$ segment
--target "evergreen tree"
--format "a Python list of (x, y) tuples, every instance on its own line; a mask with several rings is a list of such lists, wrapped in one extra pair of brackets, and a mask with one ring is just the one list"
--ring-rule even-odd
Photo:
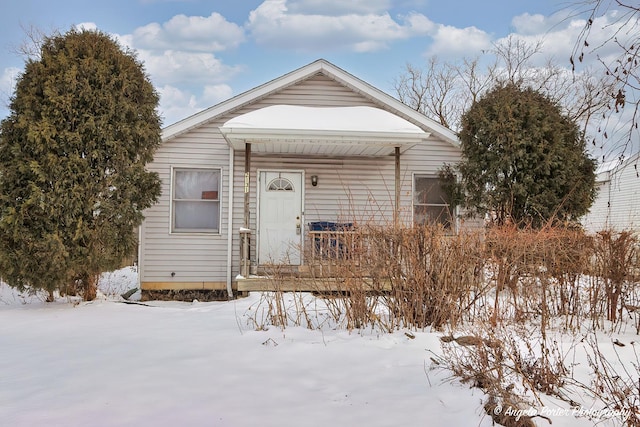
[(142, 211), (155, 203), (160, 193), (160, 183), (157, 174), (144, 170), (161, 141), (160, 119), (157, 112), (158, 96), (134, 53), (122, 49), (115, 40), (101, 32), (72, 30), (65, 34), (48, 37), (43, 40), (39, 58), (28, 60), (10, 103), (10, 115), (0, 123), (0, 275), (9, 285), (22, 289), (64, 290), (77, 285), (87, 299), (94, 299), (98, 274), (115, 268), (136, 250), (135, 228), (142, 222)]
[(550, 221), (559, 222), (574, 221), (587, 212), (595, 197), (595, 162), (586, 154), (585, 140), (577, 124), (562, 114), (560, 107), (535, 90), (519, 88), (512, 83), (495, 88), (480, 99), (463, 115), (460, 136), (463, 158), (459, 166), (461, 180), (466, 196), (465, 204), (473, 211), (483, 214), (489, 212), (493, 220), (500, 224), (511, 221), (520, 225), (538, 227)]

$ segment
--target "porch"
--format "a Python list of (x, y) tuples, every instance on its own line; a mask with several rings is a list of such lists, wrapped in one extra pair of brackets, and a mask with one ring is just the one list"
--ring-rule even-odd
[[(250, 260), (244, 257), (249, 253), (243, 249), (249, 244), (249, 232), (242, 233), (241, 255), (243, 263), (242, 270), (249, 273), (235, 278), (234, 287), (238, 292), (259, 291), (286, 291), (319, 292), (324, 293), (343, 292), (354, 285), (352, 275), (353, 271), (366, 264), (363, 259), (368, 256), (366, 234), (356, 231), (352, 223), (319, 222), (310, 224), (305, 236), (300, 265), (292, 265), (285, 262), (268, 264), (250, 265)], [(359, 286), (372, 291), (391, 290), (390, 285), (380, 283), (374, 279), (358, 277)]]
[[(357, 248), (350, 227), (306, 229), (306, 221), (339, 216), (338, 207), (320, 212), (309, 205), (317, 200), (318, 189), (339, 191), (342, 186), (334, 181), (327, 188), (322, 176), (318, 185), (318, 176), (311, 172), (307, 175), (310, 158), (343, 159), (348, 162), (376, 164), (375, 171), (381, 165), (387, 175), (365, 173), (359, 184), (363, 194), (371, 186), (391, 184), (388, 192), (379, 192), (385, 199), (384, 221), (397, 224), (401, 199), (401, 155), (413, 147), (428, 140), (430, 134), (412, 123), (387, 111), (371, 107), (308, 107), (284, 105), (275, 105), (249, 112), (231, 119), (219, 128), (231, 149), (231, 154), (243, 152), (244, 162), (238, 164), (243, 176), (242, 219), (240, 226), (239, 270), (239, 274), (232, 283), (238, 292), (274, 288), (276, 276), (282, 283), (277, 285), (290, 290), (336, 290), (344, 288), (344, 272), (339, 271), (345, 257), (349, 257), (349, 263), (360, 262), (355, 256), (362, 253), (363, 248)], [(276, 161), (284, 157), (298, 159), (294, 167), (284, 167)]]

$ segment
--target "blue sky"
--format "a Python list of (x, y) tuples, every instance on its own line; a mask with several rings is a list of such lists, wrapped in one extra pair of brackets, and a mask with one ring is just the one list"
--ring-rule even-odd
[(543, 55), (555, 57), (558, 63), (567, 65), (573, 44), (581, 25), (580, 17), (567, 17), (567, 7), (571, 5), (560, 0), (448, 0), (217, 0), (4, 0), (0, 20), (0, 119), (8, 114), (6, 106), (17, 74), (24, 68), (24, 58), (14, 52), (26, 38), (24, 29), (33, 26), (49, 34), (52, 30), (66, 31), (75, 24), (95, 28), (110, 34), (137, 51), (161, 97), (160, 109), (165, 126), (319, 58), (323, 58), (394, 96), (393, 81), (401, 74), (406, 63), (421, 65), (431, 54), (449, 60), (476, 56), (510, 34), (529, 40), (543, 40)]

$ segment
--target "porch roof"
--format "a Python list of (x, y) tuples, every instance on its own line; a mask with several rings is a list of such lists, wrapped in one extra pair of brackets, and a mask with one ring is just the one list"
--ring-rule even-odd
[(246, 143), (252, 143), (252, 152), (263, 153), (316, 155), (346, 156), (384, 156), (394, 154), (395, 147), (399, 147), (402, 152), (427, 139), (430, 134), (404, 119), (385, 110), (366, 106), (338, 107), (315, 107), (284, 105), (273, 105), (249, 112), (235, 117), (224, 124), (220, 130), (231, 147), (238, 150), (243, 150)]

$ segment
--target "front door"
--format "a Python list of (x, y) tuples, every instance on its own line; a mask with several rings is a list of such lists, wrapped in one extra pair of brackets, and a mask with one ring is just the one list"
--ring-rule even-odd
[(302, 172), (283, 172), (261, 171), (259, 181), (260, 191), (259, 198), (258, 231), (259, 235), (258, 242), (258, 264), (278, 264), (301, 265), (302, 229), (302, 203), (303, 185)]

